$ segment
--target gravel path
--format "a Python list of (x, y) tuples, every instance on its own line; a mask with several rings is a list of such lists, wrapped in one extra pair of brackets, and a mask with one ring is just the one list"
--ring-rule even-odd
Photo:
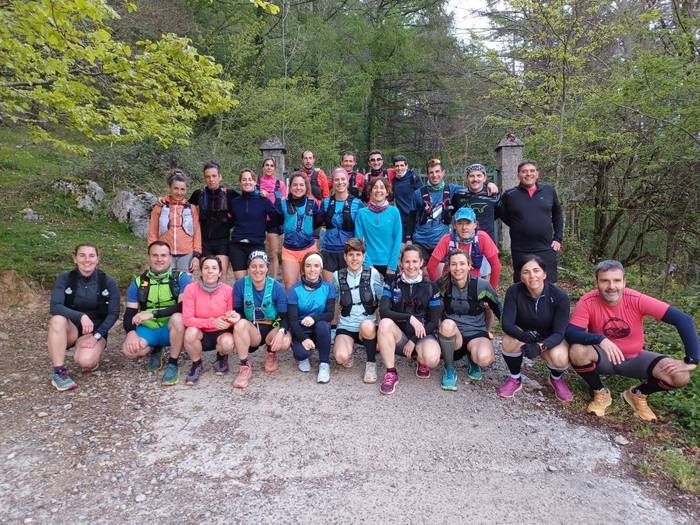
[[(363, 358), (357, 354), (353, 370), (333, 368), (330, 385), (315, 384), (315, 374), (298, 373), (290, 355), (284, 356), (277, 374), (264, 374), (260, 354), (253, 357), (254, 375), (250, 387), (243, 392), (231, 388), (232, 377), (214, 378), (208, 355), (205, 375), (195, 389), (180, 385), (166, 389), (138, 363), (126, 362), (115, 350), (123, 336), (113, 334), (101, 370), (90, 375), (73, 374), (81, 389), (58, 395), (49, 384), (40, 306), (35, 304), (36, 312), (7, 311), (0, 318), (0, 362), (5, 372), (0, 383), (0, 403), (3, 424), (0, 433), (0, 523), (369, 523), (488, 523), (514, 521), (529, 523), (693, 523), (698, 517), (678, 511), (627, 474), (625, 454), (610, 434), (559, 418), (550, 390), (528, 380), (524, 392), (513, 401), (497, 399), (496, 386), (506, 373), (500, 362), (489, 370), (483, 383), (466, 384), (464, 368), (460, 368), (460, 390), (452, 394), (439, 389), (439, 372), (425, 382), (417, 379), (406, 360), (399, 360), (400, 383), (394, 396), (380, 396), (377, 385), (362, 384)], [(19, 344), (21, 335), (35, 330), (41, 343), (33, 347)], [(10, 320), (37, 319), (17, 328)]]

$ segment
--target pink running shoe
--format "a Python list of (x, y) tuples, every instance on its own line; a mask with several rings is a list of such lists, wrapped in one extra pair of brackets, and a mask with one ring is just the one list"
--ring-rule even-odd
[(507, 380), (500, 386), (498, 393), (499, 396), (505, 398), (513, 398), (515, 393), (516, 393), (522, 389), (522, 382), (513, 378), (509, 376)]
[(573, 395), (565, 381), (562, 377), (555, 379), (550, 376), (549, 381), (554, 391), (556, 398), (562, 402), (571, 402), (573, 398)]
[(396, 385), (399, 381), (399, 377), (397, 373), (387, 371), (384, 376), (382, 383), (380, 386), (380, 392), (385, 395), (390, 395), (394, 393)]
[(418, 364), (416, 370), (416, 376), (420, 379), (426, 379), (430, 378), (430, 368), (426, 365), (419, 363)]

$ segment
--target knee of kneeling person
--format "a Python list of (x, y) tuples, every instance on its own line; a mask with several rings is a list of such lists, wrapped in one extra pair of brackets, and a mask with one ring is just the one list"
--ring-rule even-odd
[(582, 366), (590, 364), (592, 361), (589, 350), (591, 347), (584, 345), (574, 344), (569, 347), (568, 354), (571, 364), (575, 366)]
[(495, 353), (493, 349), (483, 348), (478, 349), (473, 358), (474, 362), (481, 367), (487, 367), (495, 362)]
[(65, 330), (68, 324), (68, 319), (61, 315), (54, 315), (49, 319), (48, 328), (51, 330)]
[(340, 364), (344, 364), (348, 362), (352, 353), (346, 348), (342, 348), (336, 345), (334, 348), (334, 356), (336, 361)]
[(226, 333), (219, 336), (218, 343), (222, 352), (225, 354), (231, 353), (234, 349), (234, 340), (232, 334)]
[(85, 351), (81, 351), (75, 353), (75, 360), (78, 365), (83, 368), (94, 368), (99, 360), (99, 354), (95, 352)]
[(690, 372), (685, 371), (683, 372), (677, 372), (669, 376), (669, 384), (674, 388), (681, 388), (686, 386), (690, 381)]
[(448, 337), (453, 336), (457, 334), (458, 328), (456, 324), (453, 320), (449, 319), (445, 319), (440, 323), (439, 332), (440, 334)]
[(361, 336), (365, 339), (369, 338), (370, 339), (376, 337), (376, 326), (374, 322), (369, 320), (364, 320), (360, 325), (360, 332)]
[(170, 331), (183, 331), (185, 330), (183, 321), (181, 313), (176, 313), (171, 316), (168, 322), (168, 327)]
[(190, 327), (185, 330), (184, 340), (188, 343), (192, 343), (201, 340), (201, 332), (198, 328)]

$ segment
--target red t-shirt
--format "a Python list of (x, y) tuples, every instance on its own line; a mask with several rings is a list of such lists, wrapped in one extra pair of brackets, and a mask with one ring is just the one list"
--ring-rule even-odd
[[(498, 255), (498, 248), (488, 234), (481, 230), (477, 230), (477, 241), (479, 246), (479, 250), (488, 261), (491, 266), (491, 272), (489, 278), (489, 282), (494, 289), (497, 289), (500, 278), (501, 264)], [(438, 264), (444, 260), (448, 253), (451, 238), (451, 234), (447, 233), (441, 238), (434, 249), (430, 258), (426, 269), (431, 280), (436, 280), (441, 276), (438, 272)], [(466, 252), (471, 261), (471, 244), (458, 243), (457, 248)], [(475, 277), (480, 277), (480, 269), (471, 267), (470, 274)], [(443, 271), (445, 274), (446, 267)]]
[(644, 349), (644, 336), (643, 317), (648, 315), (660, 320), (667, 312), (669, 305), (657, 299), (628, 288), (623, 291), (623, 299), (615, 305), (610, 305), (603, 301), (598, 290), (591, 291), (582, 296), (575, 307), (570, 322), (575, 326), (585, 329), (590, 333), (601, 334), (616, 344), (627, 358), (634, 358)]

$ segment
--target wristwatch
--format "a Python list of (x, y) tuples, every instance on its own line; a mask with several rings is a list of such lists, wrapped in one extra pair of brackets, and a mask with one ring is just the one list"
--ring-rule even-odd
[(102, 334), (98, 332), (95, 332), (93, 335), (94, 338), (99, 341), (102, 337)]

